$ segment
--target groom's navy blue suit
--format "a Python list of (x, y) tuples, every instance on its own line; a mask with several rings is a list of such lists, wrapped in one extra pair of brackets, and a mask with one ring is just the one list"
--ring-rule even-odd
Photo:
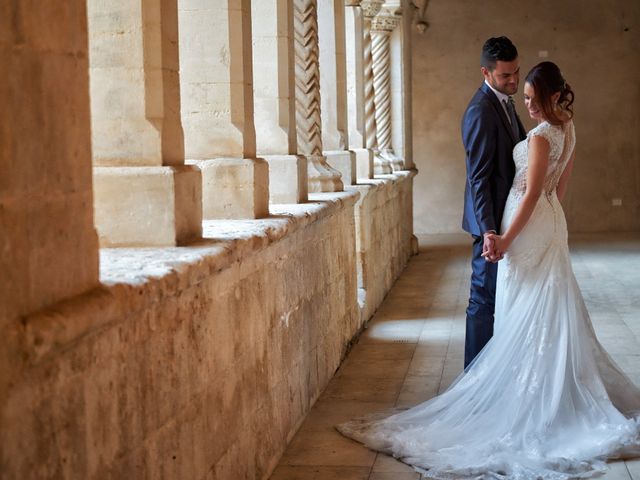
[(506, 200), (511, 187), (515, 171), (512, 151), (515, 144), (526, 137), (524, 128), (518, 117), (517, 124), (518, 136), (514, 135), (507, 114), (493, 91), (484, 82), (469, 103), (462, 120), (462, 138), (465, 149), (467, 177), (465, 190), (464, 213), (462, 227), (474, 237), (470, 298), (467, 310), (465, 349), (465, 369), (493, 335), (493, 319), (495, 304), (495, 292), (497, 269), (497, 264), (485, 261), (481, 256), (483, 245), (483, 234), (489, 231), (499, 232)]

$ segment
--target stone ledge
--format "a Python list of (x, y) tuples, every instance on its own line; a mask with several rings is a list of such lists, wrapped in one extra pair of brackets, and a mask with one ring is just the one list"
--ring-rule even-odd
[(30, 363), (36, 364), (52, 353), (65, 347), (87, 335), (98, 332), (131, 316), (149, 305), (189, 287), (247, 257), (262, 250), (308, 225), (330, 216), (337, 211), (355, 206), (359, 192), (316, 193), (309, 195), (309, 204), (270, 205), (271, 217), (254, 220), (213, 220), (203, 222), (203, 239), (185, 247), (101, 249), (100, 256), (102, 286), (79, 296), (68, 299), (25, 317), (20, 331), (21, 345)]

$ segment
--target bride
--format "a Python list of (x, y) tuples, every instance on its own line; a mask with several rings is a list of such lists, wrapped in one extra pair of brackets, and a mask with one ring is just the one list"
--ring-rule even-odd
[(622, 373), (597, 340), (571, 266), (567, 242), (567, 226), (560, 202), (565, 192), (574, 157), (575, 138), (571, 106), (574, 94), (553, 62), (543, 62), (533, 68), (526, 77), (524, 89), (525, 101), (530, 116), (540, 123), (514, 149), (516, 175), (507, 201), (500, 235), (493, 236), (496, 251), (487, 253), (488, 261), (504, 257), (498, 267), (494, 336), (469, 366), (443, 394), (410, 409), (387, 416), (366, 417), (338, 425), (339, 432), (376, 450), (390, 454), (433, 479), (491, 478), (560, 480), (589, 477), (606, 469), (605, 459), (640, 456), (640, 390)]

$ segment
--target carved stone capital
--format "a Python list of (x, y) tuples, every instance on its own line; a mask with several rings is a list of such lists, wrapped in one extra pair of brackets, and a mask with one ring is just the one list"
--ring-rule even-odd
[(376, 16), (380, 11), (385, 0), (361, 0), (360, 4), (364, 16), (370, 19)]
[(400, 23), (401, 17), (393, 14), (385, 10), (384, 10), (372, 19), (371, 30), (379, 32), (390, 32), (394, 30)]
[(345, 3), (345, 7), (359, 7), (361, 3), (362, 0), (346, 0)]

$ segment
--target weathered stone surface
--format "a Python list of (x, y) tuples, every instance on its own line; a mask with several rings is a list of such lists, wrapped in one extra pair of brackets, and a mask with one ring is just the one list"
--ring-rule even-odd
[(412, 199), (412, 185), (415, 171), (403, 171), (369, 180), (359, 180), (359, 184), (348, 187), (348, 191), (357, 190), (361, 196), (356, 206), (356, 247), (358, 259), (358, 282), (360, 303), (362, 311), (362, 322), (367, 321), (373, 314), (403, 269), (414, 250), (411, 203)]
[[(32, 5), (27, 2), (4, 2), (0, 10), (0, 62), (5, 68), (0, 81), (0, 232), (0, 329), (8, 325), (19, 315), (24, 315), (62, 298), (78, 294), (98, 283), (97, 239), (93, 225), (91, 178), (91, 148), (86, 11), (86, 1), (71, 0), (60, 4)], [(0, 406), (5, 396), (4, 386), (12, 374), (8, 370), (11, 363), (5, 356), (5, 348), (0, 344)]]
[(181, 0), (179, 4), (180, 82), (182, 105), (181, 113), (185, 139), (185, 157), (191, 160), (206, 160), (217, 157), (253, 158), (256, 154), (256, 139), (253, 112), (251, 24), (251, 6), (249, 0)]
[(305, 157), (296, 155), (266, 155), (262, 157), (269, 164), (269, 195), (270, 203), (278, 204), (291, 203), (300, 203), (308, 201), (308, 189), (307, 160)]
[[(3, 174), (0, 180), (0, 308), (0, 471), (3, 478), (136, 479), (266, 479), (312, 405), (335, 372), (354, 336), (374, 311), (411, 253), (411, 173), (385, 176), (351, 188), (349, 192), (311, 193), (308, 203), (267, 206), (270, 165), (255, 156), (252, 96), (250, 1), (180, 0), (180, 57), (184, 90), (178, 103), (176, 0), (145, 2), (91, 0), (96, 55), (96, 85), (104, 90), (93, 99), (115, 116), (102, 118), (117, 135), (93, 138), (104, 166), (95, 168), (96, 226), (102, 232), (113, 227), (112, 239), (134, 228), (141, 241), (119, 243), (146, 247), (101, 249), (101, 285), (97, 284), (97, 242), (92, 215), (89, 100), (85, 4), (77, 0), (29, 8), (30, 2), (17, 0), (1, 11), (0, 56), (13, 70), (0, 81), (0, 99), (6, 102), (0, 129)], [(292, 162), (280, 171), (292, 176), (296, 200), (307, 199), (304, 169), (308, 160), (314, 190), (341, 190), (342, 182), (323, 156), (319, 120), (318, 57), (314, 0), (296, 1), (301, 36), (298, 40), (300, 101), (313, 111), (299, 110), (312, 150), (307, 156), (285, 155)], [(149, 245), (186, 243), (200, 227), (199, 171), (183, 164), (178, 116), (181, 109), (189, 133), (186, 140), (202, 178), (205, 217), (265, 217), (258, 220), (204, 220), (204, 238), (183, 247)], [(341, 164), (347, 183), (354, 181), (354, 152), (339, 153), (330, 163)], [(371, 175), (371, 150), (356, 150), (365, 178)], [(290, 47), (278, 29), (278, 49)], [(282, 99), (267, 88), (265, 98)]]
[(324, 153), (327, 162), (331, 167), (340, 172), (342, 181), (344, 186), (356, 184), (357, 178), (357, 174), (356, 153), (348, 150), (340, 150), (338, 151), (325, 151)]
[(20, 333), (25, 363), (20, 380), (12, 389), (2, 412), (2, 466), (7, 478), (62, 476), (69, 478), (202, 478), (213, 468), (221, 479), (266, 478), (307, 411), (332, 376), (360, 324), (355, 263), (354, 193), (315, 195), (309, 204), (287, 206), (276, 218), (254, 221), (205, 222), (204, 242), (188, 248), (102, 249), (105, 287), (88, 296), (79, 297), (27, 318)]
[(102, 247), (127, 246), (171, 246), (188, 243), (200, 237), (202, 232), (201, 195), (202, 182), (200, 170), (192, 165), (175, 167), (94, 167), (95, 222)]
[(358, 179), (370, 179), (374, 178), (374, 155), (372, 150), (361, 148), (351, 150), (356, 154), (356, 174)]
[(180, 115), (180, 91), (178, 73), (178, 29), (177, 0), (150, 2), (139, 1), (129, 2), (102, 0), (87, 0), (90, 54), (91, 118), (94, 166), (143, 166), (182, 165), (184, 161), (184, 141)]
[(229, 158), (217, 158), (212, 160), (196, 161), (187, 161), (191, 165), (197, 165), (202, 172), (202, 214), (204, 219), (262, 218), (268, 215), (269, 181), (269, 170), (267, 162), (260, 158), (255, 159)]

